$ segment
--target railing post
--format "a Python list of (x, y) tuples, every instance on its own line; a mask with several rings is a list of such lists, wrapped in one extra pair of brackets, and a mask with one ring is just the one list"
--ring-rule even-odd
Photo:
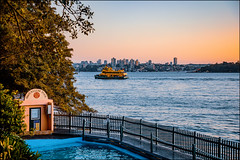
[(218, 158), (221, 158), (221, 137), (219, 137), (218, 142)]
[(153, 153), (153, 136), (151, 131), (151, 137), (150, 148), (150, 152)]
[(238, 146), (238, 153), (237, 157), (240, 158), (240, 144), (239, 142), (237, 148)]
[(193, 160), (196, 160), (196, 149), (195, 144), (192, 144), (192, 152)]
[(124, 126), (120, 125), (120, 142), (122, 142), (123, 138), (123, 127)]
[(82, 138), (84, 141), (85, 137), (85, 119), (83, 119), (83, 125)]
[(90, 119), (89, 130), (89, 134), (93, 133), (92, 132), (92, 114), (90, 112)]
[(124, 126), (125, 117), (123, 115), (122, 120), (122, 126)]
[(172, 145), (172, 150), (174, 150), (175, 138), (175, 127), (173, 127), (172, 134), (172, 141), (173, 147)]
[(196, 144), (196, 131), (194, 131), (194, 144)]
[(142, 137), (142, 119), (140, 119), (140, 127), (139, 125), (140, 129), (140, 134), (139, 132), (140, 136), (140, 141)]
[(71, 131), (71, 113), (69, 113), (69, 134)]
[(155, 131), (156, 141), (156, 145), (158, 144), (157, 140), (158, 142), (158, 127), (157, 129), (158, 125), (159, 124), (155, 123), (156, 130)]
[(107, 117), (107, 138), (111, 137), (110, 136), (110, 123), (109, 114)]

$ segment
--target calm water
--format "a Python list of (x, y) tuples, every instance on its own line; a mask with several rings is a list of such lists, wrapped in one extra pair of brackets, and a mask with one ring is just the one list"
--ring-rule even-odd
[(76, 137), (78, 138), (56, 139), (38, 139), (26, 140), (26, 143), (30, 146), (33, 151), (38, 151), (41, 155), (40, 159), (95, 159), (106, 159), (110, 160), (131, 159), (129, 160), (140, 159), (144, 160), (147, 158), (142, 157), (124, 149), (122, 149), (118, 147), (106, 144), (82, 141), (82, 138)]
[(86, 101), (89, 106), (99, 111), (99, 114), (106, 114), (124, 116), (155, 122), (162, 125), (172, 126), (195, 131), (208, 135), (226, 138), (235, 140), (239, 139), (239, 73), (196, 73), (174, 72), (132, 72), (128, 73), (130, 78), (126, 80), (106, 80), (94, 79), (94, 75), (98, 73), (88, 72), (81, 72), (75, 75), (77, 81), (75, 85), (80, 93), (84, 94), (88, 97)]

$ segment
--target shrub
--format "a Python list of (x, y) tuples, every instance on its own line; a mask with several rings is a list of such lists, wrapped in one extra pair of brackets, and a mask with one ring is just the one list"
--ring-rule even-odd
[(37, 159), (41, 155), (33, 152), (29, 149), (31, 148), (26, 144), (24, 140), (20, 138), (17, 134), (23, 133), (25, 128), (24, 119), (23, 121), (24, 115), (24, 109), (22, 109), (19, 105), (19, 101), (13, 99), (13, 96), (16, 92), (9, 93), (9, 90), (5, 89), (3, 89), (3, 85), (1, 83), (0, 86), (0, 160), (11, 159), (24, 159), (28, 160), (28, 159), (32, 160)]
[(24, 118), (24, 109), (21, 107), (19, 107), (19, 101), (13, 99), (13, 95), (17, 94), (16, 93), (16, 92), (9, 93), (9, 90), (5, 89), (4, 88), (2, 84), (0, 84), (0, 139), (2, 135), (7, 134), (14, 133), (19, 134), (24, 132), (25, 126), (23, 118)]
[(9, 159), (18, 159), (25, 160), (23, 159), (30, 160), (35, 160), (40, 157), (40, 155), (37, 151), (36, 153), (30, 150), (30, 147), (26, 144), (24, 140), (23, 140), (18, 136), (14, 134), (10, 134), (3, 138), (0, 142), (0, 159), (4, 159), (2, 160)]

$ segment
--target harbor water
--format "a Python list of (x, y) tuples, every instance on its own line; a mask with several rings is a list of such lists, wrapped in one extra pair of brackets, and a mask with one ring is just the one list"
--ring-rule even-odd
[(75, 75), (76, 80), (75, 85), (80, 93), (87, 95), (86, 103), (91, 107), (97, 110), (99, 114), (105, 114), (123, 116), (144, 120), (168, 126), (172, 126), (201, 133), (212, 136), (225, 138), (233, 140), (239, 140), (239, 73), (196, 73), (174, 72), (128, 72), (129, 79), (125, 80), (107, 80), (95, 79), (94, 75), (100, 73), (94, 72), (80, 72)]

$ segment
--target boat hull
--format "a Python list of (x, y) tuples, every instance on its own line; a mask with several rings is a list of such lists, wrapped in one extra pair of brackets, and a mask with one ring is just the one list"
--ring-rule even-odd
[(95, 75), (95, 79), (128, 79), (128, 76), (120, 77), (116, 77), (118, 76), (114, 77), (107, 77), (105, 76)]

